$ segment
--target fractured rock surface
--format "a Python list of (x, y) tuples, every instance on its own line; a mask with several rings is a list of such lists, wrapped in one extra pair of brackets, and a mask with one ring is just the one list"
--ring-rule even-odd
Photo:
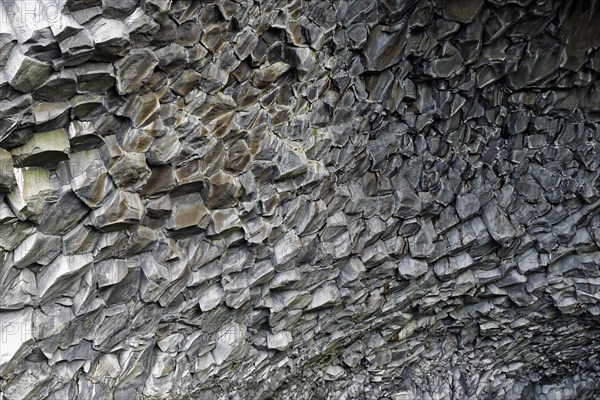
[(600, 397), (600, 51), (600, 1), (567, 0), (258, 0), (75, 0), (0, 1), (0, 400), (310, 399), (596, 399)]

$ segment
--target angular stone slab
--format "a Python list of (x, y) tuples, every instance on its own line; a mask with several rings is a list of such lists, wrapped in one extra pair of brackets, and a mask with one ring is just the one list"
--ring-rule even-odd
[(27, 56), (23, 54), (19, 48), (15, 48), (11, 53), (4, 69), (2, 73), (9, 84), (15, 89), (24, 93), (28, 93), (42, 86), (45, 81), (52, 75), (52, 68), (49, 64)]
[(52, 200), (52, 196), (58, 189), (50, 171), (46, 169), (38, 167), (26, 167), (24, 168), (14, 168), (16, 184), (6, 198), (8, 203), (15, 214), (21, 219), (28, 219), (37, 222), (45, 210), (46, 200)]
[(495, 241), (503, 245), (507, 245), (515, 238), (517, 234), (512, 224), (505, 214), (496, 203), (491, 203), (485, 207), (481, 218), (490, 234)]
[(115, 70), (112, 63), (88, 63), (75, 67), (75, 73), (77, 77), (78, 91), (81, 93), (94, 93), (103, 94), (115, 84)]
[(212, 235), (217, 235), (231, 229), (237, 228), (241, 228), (242, 226), (241, 220), (240, 220), (236, 209), (222, 209), (220, 210), (216, 210), (212, 212), (212, 221), (207, 230), (207, 234)]
[(122, 259), (111, 259), (95, 263), (93, 268), (98, 283), (98, 287), (101, 288), (113, 285), (123, 280), (127, 274), (128, 270), (127, 261)]
[(225, 292), (220, 284), (216, 283), (207, 288), (208, 289), (203, 290), (198, 301), (200, 309), (204, 312), (209, 311), (213, 309), (219, 305), (223, 300), (225, 296)]
[(174, 201), (172, 215), (166, 225), (166, 228), (173, 231), (188, 230), (190, 229), (197, 230), (201, 228), (205, 229), (210, 222), (210, 213), (204, 205), (202, 197), (197, 193), (175, 197), (176, 201)]
[(144, 186), (150, 176), (151, 172), (146, 163), (146, 158), (144, 153), (139, 153), (127, 152), (122, 154), (109, 170), (109, 172), (114, 182), (118, 188), (129, 190), (136, 190)]
[(57, 200), (47, 207), (43, 214), (39, 219), (39, 223), (38, 227), (40, 231), (50, 234), (58, 234), (63, 235), (67, 233), (77, 225), (87, 214), (90, 210), (72, 190), (70, 185), (63, 185), (56, 193)]
[(69, 112), (71, 108), (71, 103), (64, 101), (62, 102), (41, 102), (34, 105), (33, 110), (34, 121), (36, 125), (36, 130), (41, 131), (47, 131), (60, 129), (68, 123), (69, 119)]
[(33, 342), (33, 308), (28, 307), (21, 310), (7, 312), (3, 310), (0, 314), (0, 341), (2, 344), (0, 347), (0, 374), (4, 374), (11, 360), (23, 349)]
[(66, 69), (56, 73), (52, 74), (46, 82), (32, 93), (33, 98), (50, 102), (65, 101), (69, 99), (77, 93), (77, 77), (74, 70), (70, 69)]
[(59, 45), (62, 55), (62, 59), (60, 63), (61, 66), (68, 67), (76, 66), (84, 63), (90, 59), (93, 55), (95, 47), (95, 44), (92, 36), (87, 29), (81, 31), (60, 41)]
[(81, 151), (72, 154), (69, 163), (69, 168), (71, 176), (71, 186), (75, 194), (89, 207), (93, 209), (98, 208), (110, 192), (114, 192), (115, 186), (109, 175), (105, 164), (103, 160), (103, 153), (98, 149)]
[(134, 128), (138, 128), (151, 121), (153, 117), (156, 117), (156, 114), (160, 107), (159, 100), (155, 93), (148, 93), (141, 96), (132, 96), (129, 101), (123, 105), (123, 107), (118, 111), (117, 115), (128, 117), (131, 121)]
[(202, 196), (207, 207), (214, 209), (228, 208), (234, 206), (241, 193), (239, 181), (231, 175), (220, 171), (218, 171), (208, 179), (208, 184), (202, 191)]
[(46, 167), (55, 165), (59, 162), (67, 159), (70, 151), (70, 143), (66, 132), (63, 128), (51, 131), (35, 133), (29, 141), (24, 145), (16, 148), (11, 151), (16, 166), (21, 167), (41, 166)]
[(293, 230), (291, 230), (276, 242), (274, 246), (274, 260), (277, 265), (283, 265), (295, 258), (300, 252), (302, 247), (302, 243), (298, 237)]
[(442, 13), (445, 19), (462, 23), (468, 23), (474, 20), (480, 12), (484, 2), (473, 0), (444, 0), (438, 1), (442, 6)]
[(140, 295), (142, 300), (146, 302), (156, 302), (166, 289), (171, 280), (171, 274), (169, 270), (166, 266), (162, 265), (149, 253), (145, 253), (139, 257), (143, 274), (140, 286)]
[(376, 26), (371, 31), (367, 42), (367, 46), (364, 52), (365, 60), (365, 69), (373, 71), (381, 71), (391, 66), (400, 61), (402, 52), (406, 43), (406, 33), (403, 29), (394, 32), (387, 31), (383, 26)]
[(340, 292), (336, 285), (332, 283), (327, 283), (322, 286), (316, 289), (312, 294), (312, 301), (306, 310), (312, 310), (324, 308), (333, 306), (340, 301)]
[(24, 268), (29, 266), (34, 263), (42, 265), (46, 265), (59, 255), (62, 242), (60, 236), (48, 235), (38, 231), (24, 240), (14, 251), (14, 266), (17, 268)]
[(0, 25), (0, 70), (5, 66), (9, 58), (11, 52), (17, 43), (17, 39), (15, 34), (9, 21), (9, 16), (5, 9), (4, 4), (0, 3), (0, 19), (2, 22)]
[(4, 291), (4, 293), (0, 293), (0, 308), (11, 310), (9, 309), (19, 310), (24, 308), (27, 306), (33, 306), (37, 299), (37, 289), (35, 275), (30, 269), (22, 269), (10, 284), (10, 290)]
[(418, 259), (412, 258), (409, 256), (404, 256), (398, 264), (398, 270), (401, 277), (407, 279), (412, 279), (417, 278), (427, 273), (428, 269), (428, 265), (425, 261)]
[(114, 190), (104, 201), (99, 207), (91, 212), (90, 217), (93, 224), (97, 229), (107, 232), (119, 230), (131, 225), (134, 225), (140, 222), (144, 215), (145, 211), (143, 203), (138, 194), (120, 190)]
[(397, 210), (396, 215), (400, 217), (405, 219), (409, 219), (416, 216), (420, 214), (422, 207), (422, 203), (420, 199), (411, 187), (408, 184), (400, 189), (395, 191), (394, 193), (397, 205)]
[(13, 162), (11, 154), (7, 150), (0, 148), (0, 193), (5, 193), (9, 192), (13, 188), (16, 183), (15, 178), (13, 167)]
[(67, 133), (69, 139), (71, 150), (75, 152), (94, 149), (102, 146), (104, 142), (92, 123), (88, 121), (79, 121), (75, 120), (70, 123)]
[(155, 140), (146, 155), (148, 164), (154, 166), (168, 164), (175, 160), (180, 154), (183, 148), (175, 132), (171, 130), (167, 130), (167, 132)]
[(116, 68), (117, 90), (121, 95), (133, 93), (142, 87), (145, 81), (149, 79), (154, 69), (158, 64), (158, 59), (154, 53), (150, 50), (142, 49), (134, 50), (127, 56), (115, 63)]
[(93, 258), (91, 254), (85, 254), (83, 255), (68, 255), (70, 256), (61, 255), (55, 259), (52, 263), (46, 266), (37, 276), (37, 283), (40, 299), (44, 301), (48, 300), (54, 296), (59, 295), (77, 279), (81, 277), (92, 264)]
[(103, 61), (112, 61), (117, 59), (124, 55), (126, 47), (129, 42), (129, 37), (124, 22), (117, 19), (97, 18), (92, 24), (88, 26), (92, 39), (95, 44), (95, 53), (94, 58)]

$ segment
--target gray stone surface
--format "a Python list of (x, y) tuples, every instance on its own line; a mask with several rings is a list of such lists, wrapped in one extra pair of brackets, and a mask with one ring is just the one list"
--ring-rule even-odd
[(197, 400), (340, 399), (385, 400), (432, 399), (597, 399), (600, 395), (600, 247), (600, 27), (599, 0), (379, 0), (305, 1), (79, 0), (0, 1), (0, 400)]

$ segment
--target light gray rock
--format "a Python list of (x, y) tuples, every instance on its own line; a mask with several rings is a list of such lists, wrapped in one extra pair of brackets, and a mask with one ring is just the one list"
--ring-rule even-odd
[(4, 292), (0, 297), (0, 306), (4, 309), (9, 310), (13, 309), (17, 310), (25, 308), (27, 306), (33, 306), (37, 297), (37, 289), (35, 275), (30, 269), (22, 269), (11, 283), (10, 290)]
[(430, 258), (434, 253), (435, 249), (433, 245), (436, 235), (433, 225), (430, 221), (422, 222), (420, 230), (414, 235), (408, 238), (408, 243), (411, 256), (415, 258)]
[(15, 184), (15, 177), (13, 169), (13, 163), (11, 153), (4, 149), (0, 149), (0, 193), (5, 193), (10, 192)]
[(111, 259), (95, 263), (93, 268), (99, 288), (101, 288), (113, 285), (123, 280), (127, 274), (128, 269), (126, 260), (118, 259)]
[(160, 264), (152, 255), (146, 253), (140, 256), (141, 267), (143, 274), (140, 286), (140, 294), (142, 301), (149, 302), (157, 301), (164, 291), (171, 280), (171, 274), (169, 270), (166, 266)]
[(16, 183), (11, 192), (5, 197), (12, 210), (20, 219), (24, 220), (29, 219), (35, 222), (39, 222), (39, 218), (45, 211), (46, 206), (54, 200), (53, 196), (57, 193), (57, 183), (49, 170), (38, 167), (27, 167), (23, 168), (15, 168), (14, 170)]
[(9, 16), (3, 4), (0, 4), (0, 17), (4, 22), (0, 27), (0, 55), (2, 59), (0, 62), (0, 68), (4, 68), (8, 59), (10, 53), (17, 43), (16, 44), (17, 39), (14, 31), (12, 27), (8, 22), (9, 20)]
[(235, 209), (224, 209), (213, 211), (211, 217), (213, 222), (209, 226), (207, 230), (207, 234), (220, 234), (230, 229), (241, 228), (242, 225), (238, 215)]
[(93, 257), (89, 254), (75, 255), (69, 256), (61, 255), (55, 259), (52, 263), (48, 264), (44, 270), (37, 275), (37, 281), (38, 295), (42, 301), (47, 300), (56, 295), (60, 296), (64, 291), (70, 287), (72, 283), (80, 277), (92, 263)]
[(318, 288), (311, 294), (312, 300), (308, 306), (307, 310), (312, 310), (324, 308), (333, 306), (339, 303), (340, 299), (340, 292), (338, 288), (332, 283), (326, 283)]
[(412, 279), (417, 278), (427, 273), (428, 269), (428, 265), (425, 261), (413, 258), (407, 256), (402, 258), (398, 264), (398, 270), (400, 277), (407, 279)]
[(476, 195), (472, 193), (470, 193), (463, 196), (457, 196), (456, 201), (456, 210), (459, 216), (463, 220), (467, 220), (473, 216), (478, 215), (481, 205)]
[(199, 302), (199, 306), (202, 311), (208, 311), (213, 309), (223, 302), (225, 296), (225, 292), (219, 283), (216, 283), (203, 290), (198, 301)]
[(95, 148), (101, 147), (104, 143), (102, 139), (91, 122), (85, 121), (86, 122), (78, 121), (72, 121), (69, 126), (67, 133), (69, 140), (71, 151), (80, 151), (91, 150)]
[(291, 333), (287, 331), (281, 331), (274, 334), (268, 333), (267, 336), (267, 344), (268, 348), (281, 351), (285, 350), (293, 343), (293, 339)]
[[(129, 41), (129, 36), (125, 24), (121, 20), (108, 18), (96, 18), (88, 27), (95, 46), (95, 54), (94, 59), (109, 60), (111, 61), (124, 55), (126, 47)], [(89, 15), (89, 9), (85, 10)]]
[(300, 253), (302, 244), (300, 240), (293, 231), (290, 231), (277, 241), (274, 246), (274, 260), (277, 265), (283, 265), (294, 259)]
[(80, 31), (61, 40), (60, 41), (59, 45), (62, 55), (62, 65), (67, 66), (75, 66), (84, 63), (92, 57), (95, 48), (95, 44), (91, 34), (88, 30), (82, 29)]
[(59, 162), (68, 159), (70, 148), (68, 137), (64, 128), (46, 132), (35, 133), (31, 139), (24, 145), (11, 150), (14, 162), (18, 167), (47, 166), (51, 166), (55, 165)]
[(146, 153), (147, 163), (152, 166), (168, 164), (174, 161), (179, 156), (183, 149), (181, 144), (173, 131), (169, 130), (165, 134), (155, 140), (150, 148)]
[(420, 214), (422, 205), (420, 198), (416, 194), (413, 189), (412, 189), (407, 185), (394, 192), (397, 204), (397, 210), (396, 215), (401, 218), (408, 219), (416, 216)]
[(3, 343), (0, 349), (0, 373), (4, 373), (7, 369), (10, 370), (11, 364), (10, 364), (14, 357), (18, 357), (21, 352), (25, 352), (27, 347), (33, 343), (33, 308), (28, 307), (17, 311), (3, 312), (0, 315), (0, 324)]
[(24, 55), (17, 46), (11, 53), (5, 66), (2, 72), (5, 79), (14, 89), (24, 93), (28, 93), (40, 87), (52, 75), (52, 69), (50, 65), (46, 63)]

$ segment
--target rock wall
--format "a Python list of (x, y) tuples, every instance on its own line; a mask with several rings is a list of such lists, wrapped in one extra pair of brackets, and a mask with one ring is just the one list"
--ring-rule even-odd
[(597, 399), (600, 394), (600, 49), (600, 3), (594, 0), (337, 0), (333, 1), (167, 0), (0, 0), (0, 399), (102, 400), (161, 399)]

